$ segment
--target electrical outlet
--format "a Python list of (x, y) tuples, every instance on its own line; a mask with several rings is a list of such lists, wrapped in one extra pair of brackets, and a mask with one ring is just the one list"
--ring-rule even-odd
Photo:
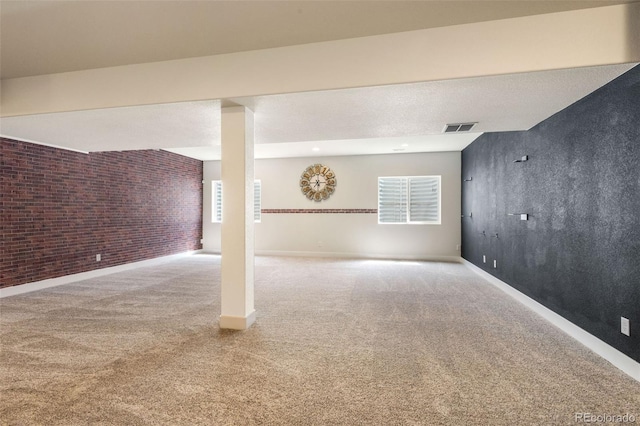
[(460, 245), (456, 245), (456, 251), (460, 251)]
[(202, 239), (200, 239), (200, 244), (203, 244), (204, 240)]
[(497, 269), (497, 260), (494, 260), (493, 263), (493, 268), (496, 269)]
[(96, 260), (97, 262), (101, 261), (101, 254), (97, 254), (96, 256)]
[(486, 255), (484, 255), (482, 256), (483, 262), (484, 263), (486, 263)]
[(621, 317), (621, 333), (627, 336), (630, 336), (630, 324), (629, 319), (625, 318), (626, 317)]

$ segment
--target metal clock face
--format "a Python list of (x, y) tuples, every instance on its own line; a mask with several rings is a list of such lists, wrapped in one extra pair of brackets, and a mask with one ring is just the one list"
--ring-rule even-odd
[(315, 164), (306, 168), (302, 174), (300, 180), (301, 189), (304, 195), (309, 199), (318, 202), (328, 199), (334, 191), (337, 183), (335, 173), (327, 166), (320, 164)]

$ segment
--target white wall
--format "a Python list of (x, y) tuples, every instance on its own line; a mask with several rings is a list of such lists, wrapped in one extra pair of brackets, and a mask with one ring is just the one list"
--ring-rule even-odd
[[(262, 209), (377, 209), (377, 177), (385, 176), (442, 175), (442, 225), (378, 225), (376, 214), (350, 213), (321, 214), (315, 213), (265, 213), (255, 229), (255, 247), (258, 254), (277, 254), (426, 259), (460, 255), (455, 246), (460, 245), (461, 235), (460, 219), (461, 209), (461, 152), (438, 153), (272, 159), (256, 160), (254, 176), (262, 181)], [(320, 202), (309, 201), (302, 193), (299, 184), (300, 175), (306, 167), (315, 163), (323, 163), (336, 172), (337, 186), (335, 193), (327, 200)], [(220, 252), (220, 224), (211, 223), (211, 181), (220, 178), (220, 161), (204, 162), (204, 188), (203, 249), (209, 252)]]

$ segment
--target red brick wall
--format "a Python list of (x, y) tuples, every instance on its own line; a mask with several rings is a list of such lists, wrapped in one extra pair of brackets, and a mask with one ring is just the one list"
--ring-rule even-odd
[[(0, 237), (0, 288), (147, 259), (201, 248), (202, 228), (202, 162), (167, 152), (154, 150), (94, 153), (85, 154), (6, 139), (0, 139)], [(96, 254), (101, 254), (102, 261), (96, 262)]]

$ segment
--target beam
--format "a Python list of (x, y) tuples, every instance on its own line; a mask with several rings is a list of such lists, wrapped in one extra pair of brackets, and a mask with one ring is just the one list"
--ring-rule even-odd
[(3, 80), (0, 91), (1, 97), (0, 116), (11, 116), (212, 99), (231, 99), (239, 97), (407, 83), (635, 62), (640, 62), (640, 2), (611, 6), (374, 36), (237, 53)]

